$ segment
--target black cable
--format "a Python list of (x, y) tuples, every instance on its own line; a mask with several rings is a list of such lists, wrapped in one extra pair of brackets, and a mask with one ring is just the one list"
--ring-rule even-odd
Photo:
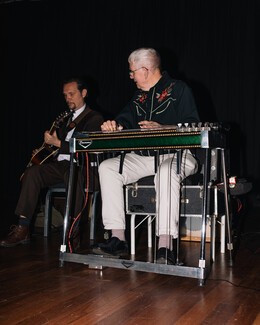
[(258, 291), (256, 292), (260, 291), (260, 289), (253, 288), (240, 285), (238, 285), (228, 280), (219, 278), (207, 278), (207, 282), (208, 280), (219, 281), (226, 282), (236, 287), (241, 288), (247, 289), (255, 291)]

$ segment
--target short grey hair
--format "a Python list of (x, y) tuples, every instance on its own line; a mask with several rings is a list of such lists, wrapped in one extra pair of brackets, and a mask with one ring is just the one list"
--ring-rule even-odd
[(151, 48), (139, 48), (134, 51), (129, 55), (128, 59), (128, 63), (131, 64), (135, 64), (133, 63), (140, 65), (140, 67), (145, 67), (150, 70), (161, 69), (161, 59), (159, 54), (155, 49)]

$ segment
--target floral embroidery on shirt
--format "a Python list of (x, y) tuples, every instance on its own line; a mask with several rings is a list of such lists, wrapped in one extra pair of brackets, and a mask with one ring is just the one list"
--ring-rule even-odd
[(144, 103), (145, 102), (147, 98), (147, 94), (145, 93), (141, 93), (140, 95), (139, 93), (137, 100), (135, 100), (141, 103)]
[(156, 97), (158, 101), (158, 103), (164, 102), (163, 101), (168, 97), (169, 97), (172, 91), (172, 87), (174, 84), (175, 83), (171, 83), (169, 86), (160, 93), (158, 93), (157, 92)]

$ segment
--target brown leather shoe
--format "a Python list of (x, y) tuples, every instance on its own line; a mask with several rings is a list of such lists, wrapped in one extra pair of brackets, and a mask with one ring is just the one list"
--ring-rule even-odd
[(30, 242), (30, 237), (29, 228), (28, 226), (18, 225), (12, 225), (10, 229), (11, 229), (11, 232), (7, 235), (6, 239), (0, 241), (0, 246), (5, 247), (12, 247), (16, 246), (20, 244), (26, 244)]

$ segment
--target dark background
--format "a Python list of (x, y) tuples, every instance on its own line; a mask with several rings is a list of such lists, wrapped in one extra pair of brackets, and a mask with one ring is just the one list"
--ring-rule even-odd
[(245, 1), (233, 0), (218, 1), (212, 0), (136, 0), (126, 1), (89, 0), (53, 1), (0, 1), (1, 86), (2, 136), (2, 192), (3, 204), (8, 212), (1, 215), (1, 220), (12, 217), (20, 187), (19, 178), (30, 158), (32, 149), (40, 146), (43, 141), (43, 132), (50, 127), (55, 118), (66, 108), (62, 94), (62, 79), (69, 75), (86, 75), (91, 81), (89, 101), (93, 107), (101, 110), (106, 118), (113, 117), (126, 103), (131, 97), (135, 88), (133, 82), (129, 79), (127, 58), (131, 51), (139, 47), (148, 46), (155, 47), (161, 54), (164, 68), (174, 77), (184, 79), (190, 86), (194, 93), (202, 121), (221, 122), (229, 124), (231, 128), (229, 132), (231, 165), (229, 173), (253, 182), (253, 191), (259, 192), (260, 170), (260, 138), (258, 133), (260, 112), (259, 65), (260, 60), (259, 43), (260, 2), (256, 0)]

